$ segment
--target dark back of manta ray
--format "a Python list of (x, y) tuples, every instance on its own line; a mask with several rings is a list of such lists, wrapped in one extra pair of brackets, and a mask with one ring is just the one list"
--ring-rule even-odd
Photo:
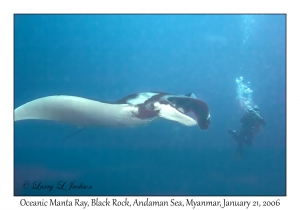
[(176, 108), (182, 108), (186, 114), (188, 112), (193, 112), (197, 119), (198, 126), (199, 126), (201, 130), (207, 130), (210, 123), (209, 110), (209, 109), (206, 103), (200, 100), (192, 98), (185, 98), (173, 97), (169, 97), (168, 99), (171, 103), (176, 104)]

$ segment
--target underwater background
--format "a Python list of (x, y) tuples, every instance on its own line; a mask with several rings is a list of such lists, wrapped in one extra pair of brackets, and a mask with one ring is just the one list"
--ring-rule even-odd
[[(189, 127), (167, 120), (157, 120), (146, 126), (131, 128), (114, 128), (96, 127), (88, 128), (63, 141), (67, 137), (79, 129), (75, 126), (59, 122), (31, 120), (18, 121), (14, 123), (14, 195), (21, 195), (276, 195), (286, 195), (286, 15), (280, 15), (26, 15), (14, 15), (14, 108), (37, 98), (53, 95), (72, 95), (96, 100), (113, 102), (133, 93), (152, 91), (168, 92), (174, 94), (185, 94), (193, 92), (197, 98), (206, 102), (210, 108), (211, 122), (208, 131), (201, 131), (197, 126)], [(237, 98), (237, 85), (235, 80), (242, 75), (245, 82), (251, 82), (253, 102), (258, 105), (267, 124), (255, 135), (252, 148), (245, 146), (243, 158), (235, 156), (237, 143), (227, 132), (228, 129), (240, 129), (241, 125), (239, 121), (244, 112)], [(65, 190), (56, 188), (58, 183), (72, 183), (90, 188)], [(55, 187), (51, 190), (41, 188), (50, 185)]]

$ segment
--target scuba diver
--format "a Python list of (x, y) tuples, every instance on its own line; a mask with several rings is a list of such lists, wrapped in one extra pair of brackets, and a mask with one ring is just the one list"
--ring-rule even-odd
[(238, 143), (237, 154), (237, 155), (242, 156), (243, 154), (243, 143), (248, 144), (246, 145), (251, 146), (253, 141), (254, 133), (258, 132), (261, 125), (266, 125), (266, 123), (264, 119), (260, 116), (260, 111), (257, 105), (256, 105), (252, 108), (248, 109), (248, 110), (241, 119), (240, 122), (242, 123), (242, 127), (239, 133), (237, 131), (233, 130), (228, 130), (228, 133), (232, 135)]

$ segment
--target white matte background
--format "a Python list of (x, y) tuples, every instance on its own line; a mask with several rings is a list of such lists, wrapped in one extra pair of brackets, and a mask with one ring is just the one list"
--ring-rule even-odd
[[(280, 207), (268, 207), (259, 209), (285, 209), (289, 207), (296, 210), (300, 204), (299, 182), (299, 167), (300, 163), (299, 152), (299, 143), (300, 139), (299, 130), (299, 114), (298, 110), (300, 85), (299, 74), (300, 51), (299, 40), (300, 36), (299, 31), (300, 19), (298, 1), (289, 1), (253, 0), (249, 1), (233, 0), (212, 0), (208, 1), (194, 0), (184, 0), (178, 1), (164, 0), (153, 0), (149, 1), (133, 0), (95, 0), (75, 1), (53, 0), (49, 1), (33, 0), (1, 0), (0, 5), (0, 98), (1, 96), (0, 105), (0, 143), (0, 193), (1, 197), (0, 202), (1, 209), (40, 209), (45, 207), (20, 207), (20, 200), (24, 198), (27, 200), (48, 200), (53, 197), (14, 197), (13, 190), (13, 125), (13, 84), (14, 80), (13, 75), (13, 15), (16, 13), (286, 13), (287, 15), (287, 123), (287, 197), (195, 197), (194, 200), (221, 200), (224, 198), (230, 200), (257, 200), (259, 201), (280, 199), (281, 203)], [(148, 197), (152, 200), (170, 200), (172, 197)], [(73, 200), (77, 197), (63, 197), (55, 197), (63, 201), (67, 199)], [(97, 197), (78, 197), (83, 200), (89, 200)], [(173, 197), (177, 200), (181, 200), (185, 203), (185, 197)], [(86, 209), (98, 209), (104, 207), (90, 207)], [(68, 209), (82, 209), (82, 207), (72, 207)], [(163, 209), (174, 209), (174, 207), (164, 207)], [(138, 197), (143, 201), (147, 197)], [(128, 197), (133, 202), (135, 197)], [(203, 209), (213, 209), (212, 208), (197, 207)], [(132, 208), (129, 209), (141, 209), (140, 207)], [(192, 209), (190, 206), (183, 209)], [(236, 209), (245, 209), (245, 207), (241, 207)], [(124, 197), (116, 197), (121, 200)], [(108, 209), (115, 209), (111, 207)]]

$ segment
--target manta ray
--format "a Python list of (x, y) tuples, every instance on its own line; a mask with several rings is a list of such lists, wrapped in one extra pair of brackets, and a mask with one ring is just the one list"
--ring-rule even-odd
[[(210, 123), (210, 114), (209, 109), (206, 103), (196, 98), (194, 94), (178, 95), (171, 94), (160, 92), (141, 92), (143, 93), (132, 94), (112, 103), (97, 101), (75, 96), (59, 95), (43, 97), (24, 104), (14, 110), (14, 121), (35, 119), (36, 120), (46, 120), (59, 121), (72, 124), (80, 127), (101, 126), (127, 126), (132, 127), (147, 124), (157, 119), (162, 118), (180, 123), (186, 126), (191, 126), (198, 125), (201, 130), (207, 130)], [(196, 120), (186, 114), (193, 111)]]

